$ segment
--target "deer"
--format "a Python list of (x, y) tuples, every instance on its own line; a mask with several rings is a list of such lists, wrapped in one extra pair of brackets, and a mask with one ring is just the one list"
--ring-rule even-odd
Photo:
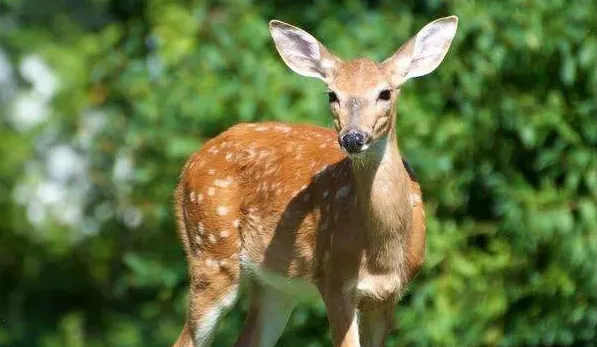
[(281, 336), (299, 294), (316, 295), (323, 300), (334, 347), (383, 346), (394, 324), (394, 310), (405, 289), (422, 267), (425, 254), (426, 231), (425, 212), (421, 189), (410, 166), (400, 153), (396, 131), (396, 103), (405, 81), (432, 73), (444, 59), (457, 30), (458, 17), (448, 16), (428, 23), (384, 62), (378, 63), (369, 58), (341, 60), (305, 30), (277, 20), (270, 20), (269, 27), (276, 49), (287, 66), (298, 75), (320, 79), (326, 84), (334, 129), (305, 124), (289, 124), (277, 122), (239, 123), (209, 140), (184, 163), (175, 192), (175, 212), (178, 232), (187, 258), (189, 282), (187, 315), (185, 324), (174, 346), (210, 346), (220, 319), (235, 305), (242, 284), (249, 287), (250, 307), (236, 346), (274, 346)]

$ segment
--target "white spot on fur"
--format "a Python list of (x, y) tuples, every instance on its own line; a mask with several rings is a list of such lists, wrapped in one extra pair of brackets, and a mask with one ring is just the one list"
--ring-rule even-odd
[(202, 223), (198, 223), (197, 226), (198, 233), (202, 235), (204, 232), (204, 227)]
[(203, 201), (203, 195), (200, 193), (198, 193), (196, 197), (196, 201), (199, 203)]
[(218, 215), (223, 216), (227, 215), (230, 209), (228, 207), (224, 206), (218, 206), (216, 210)]
[(279, 167), (277, 166), (272, 166), (271, 168), (267, 169), (264, 173), (264, 175), (270, 175), (278, 171)]
[(191, 202), (195, 202), (196, 198), (196, 194), (194, 191), (190, 193), (189, 196)]
[(419, 194), (411, 193), (413, 194), (409, 194), (409, 199), (408, 197), (411, 207), (413, 207), (417, 204), (422, 202), (422, 199), (420, 195)]
[(230, 186), (230, 185), (233, 181), (232, 177), (229, 176), (225, 179), (218, 179), (214, 180), (214, 185), (218, 187), (224, 188)]
[(254, 129), (257, 131), (262, 132), (268, 130), (268, 127), (264, 126), (259, 126)]
[[(219, 318), (234, 305), (238, 294), (238, 285), (235, 285), (230, 288), (230, 291), (221, 297), (221, 299), (212, 306), (205, 310), (198, 323), (194, 328), (193, 341), (194, 346), (199, 347), (207, 346), (210, 342), (213, 333), (217, 326)], [(216, 266), (218, 265), (216, 261), (213, 261)]]
[(220, 238), (228, 238), (226, 237), (230, 236), (230, 231), (226, 229), (225, 229), (221, 231), (219, 235)]
[(215, 170), (213, 169), (209, 169), (208, 172), (209, 175), (214, 175), (215, 174)]
[(233, 155), (232, 153), (228, 153), (225, 155), (225, 159), (228, 161), (230, 161), (232, 159)]
[(216, 237), (212, 234), (211, 233), (208, 237), (208, 241), (213, 244), (216, 242)]
[(335, 195), (336, 200), (337, 199), (341, 199), (349, 195), (349, 194), (351, 190), (351, 186), (349, 185), (345, 185), (338, 189), (338, 190)]
[(207, 190), (207, 195), (210, 196), (214, 196), (215, 192), (215, 188), (213, 187), (209, 187)]
[(239, 219), (235, 219), (233, 222), (233, 225), (235, 229), (238, 229), (240, 225), (240, 221)]
[(275, 129), (282, 132), (287, 133), (291, 131), (291, 128), (288, 126), (279, 124), (275, 126)]

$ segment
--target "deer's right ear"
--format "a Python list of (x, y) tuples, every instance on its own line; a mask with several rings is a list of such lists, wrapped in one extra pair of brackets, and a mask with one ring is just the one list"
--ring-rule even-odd
[(320, 43), (312, 36), (306, 32), (298, 28), (283, 22), (276, 20), (272, 20), (269, 24), (272, 37), (275, 43), (276, 48), (283, 60), (290, 69), (303, 76), (319, 78), (325, 82), (328, 82), (335, 68), (341, 61), (331, 53)]

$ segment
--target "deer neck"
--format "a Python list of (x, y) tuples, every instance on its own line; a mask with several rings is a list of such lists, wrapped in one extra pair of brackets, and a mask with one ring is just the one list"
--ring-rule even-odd
[(352, 159), (352, 169), (361, 217), (365, 227), (367, 260), (371, 267), (381, 270), (399, 266), (402, 262), (402, 254), (404, 235), (410, 228), (412, 221), (412, 209), (408, 202), (408, 198), (410, 182), (397, 145), (396, 135), (392, 126), (387, 136), (376, 141), (364, 157)]

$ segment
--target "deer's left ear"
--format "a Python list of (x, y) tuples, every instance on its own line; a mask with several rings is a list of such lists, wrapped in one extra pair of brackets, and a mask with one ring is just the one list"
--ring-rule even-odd
[(394, 87), (398, 87), (409, 79), (429, 74), (437, 68), (443, 60), (446, 55), (457, 30), (458, 19), (455, 15), (435, 20), (424, 27), (413, 37), (401, 47), (392, 56), (382, 63), (382, 67), (391, 78), (391, 83)]

